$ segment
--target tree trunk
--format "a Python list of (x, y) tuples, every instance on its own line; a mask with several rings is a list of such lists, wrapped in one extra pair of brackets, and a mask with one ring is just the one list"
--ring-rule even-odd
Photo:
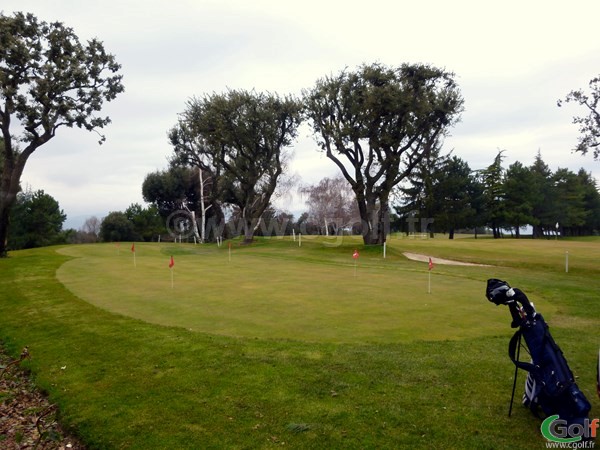
[(3, 161), (3, 168), (0, 180), (0, 257), (6, 257), (7, 253), (9, 226), (9, 216), (12, 208), (16, 201), (17, 195), (20, 189), (19, 182), (27, 159), (21, 154), (15, 160), (11, 157), (7, 158)]
[(243, 218), (242, 221), (243, 221), (244, 237), (244, 244), (251, 244), (253, 241), (254, 232), (255, 228), (253, 225), (252, 220), (250, 219)]
[(454, 228), (450, 228), (449, 233), (449, 239), (454, 239), (454, 236), (455, 232)]
[(387, 199), (380, 199), (379, 209), (374, 199), (366, 202), (363, 216), (363, 208), (359, 208), (360, 213), (361, 211), (363, 241), (365, 245), (382, 245), (386, 240), (387, 235), (389, 231), (389, 211)]
[(200, 196), (200, 211), (201, 215), (199, 227), (200, 229), (200, 242), (205, 244), (206, 240), (206, 220), (207, 212), (213, 205), (209, 203), (208, 207), (205, 206), (204, 193), (204, 180), (202, 171), (201, 167), (198, 167), (199, 174)]
[(200, 242), (203, 243), (205, 242), (206, 215), (206, 210), (204, 202), (204, 189), (203, 176), (201, 167), (198, 167), (199, 175), (200, 199), (200, 209), (201, 215), (200, 228), (201, 226), (200, 233)]
[(0, 258), (7, 256), (8, 234), (9, 220), (10, 207), (4, 207), (3, 204), (0, 208)]

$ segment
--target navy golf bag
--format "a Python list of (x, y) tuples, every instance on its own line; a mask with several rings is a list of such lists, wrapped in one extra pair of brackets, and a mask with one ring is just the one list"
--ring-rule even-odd
[[(557, 414), (569, 424), (576, 423), (582, 424), (588, 416), (591, 406), (584, 394), (578, 388), (573, 375), (561, 350), (550, 334), (549, 328), (541, 314), (537, 313), (525, 294), (519, 289), (510, 287), (506, 282), (490, 278), (487, 283), (486, 298), (497, 305), (503, 304), (508, 305), (513, 319), (511, 326), (517, 329), (509, 344), (509, 356), (515, 365), (515, 380), (519, 368), (528, 372), (523, 403), (531, 409), (534, 414), (541, 418), (540, 410), (546, 417)], [(522, 339), (524, 339), (532, 362), (518, 361)]]

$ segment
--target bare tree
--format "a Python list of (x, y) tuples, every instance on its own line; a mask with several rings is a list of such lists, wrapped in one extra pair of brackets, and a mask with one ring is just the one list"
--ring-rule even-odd
[(97, 238), (99, 236), (101, 224), (101, 220), (96, 216), (92, 216), (87, 218), (82, 226), (81, 231), (88, 234), (91, 237)]
[(308, 207), (309, 218), (313, 221), (322, 225), (325, 235), (329, 235), (330, 230), (336, 235), (340, 229), (351, 227), (353, 223), (360, 220), (355, 195), (347, 181), (340, 175), (333, 178), (325, 178), (315, 185), (310, 185), (302, 186), (298, 191), (304, 196), (306, 196), (306, 204)]

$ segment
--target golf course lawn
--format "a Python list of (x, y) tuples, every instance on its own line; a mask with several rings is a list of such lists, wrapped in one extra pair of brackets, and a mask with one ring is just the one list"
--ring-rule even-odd
[[(93, 448), (454, 448), (542, 448), (545, 441), (539, 430), (540, 421), (518, 403), (507, 418), (514, 368), (506, 353), (511, 334), (509, 309), (489, 303), (484, 296), (487, 278), (500, 278), (523, 290), (546, 318), (584, 393), (593, 404), (592, 417), (598, 417), (599, 402), (595, 392), (595, 364), (600, 344), (600, 238), (573, 240), (413, 239), (395, 235), (388, 240), (385, 260), (380, 247), (364, 247), (358, 238), (304, 237), (302, 244), (289, 238), (258, 239), (246, 247), (234, 240), (219, 247), (214, 244), (135, 243), (135, 255), (130, 243), (65, 246), (14, 252), (0, 263), (0, 342), (15, 357), (26, 344), (33, 358), (23, 363), (59, 407), (63, 422)], [(427, 263), (406, 259), (404, 252), (484, 265), (470, 266), (436, 264), (430, 272)], [(522, 372), (516, 395), (521, 396), (525, 376)]]

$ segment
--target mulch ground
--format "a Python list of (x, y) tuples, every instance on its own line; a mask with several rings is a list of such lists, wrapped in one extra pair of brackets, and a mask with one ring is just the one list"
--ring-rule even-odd
[[(82, 450), (86, 448), (78, 440), (64, 431), (58, 422), (58, 411), (39, 390), (25, 371), (20, 368), (20, 360), (11, 360), (0, 346), (0, 448), (8, 450), (25, 449), (54, 450)], [(25, 359), (29, 357), (26, 348), (20, 358)]]

